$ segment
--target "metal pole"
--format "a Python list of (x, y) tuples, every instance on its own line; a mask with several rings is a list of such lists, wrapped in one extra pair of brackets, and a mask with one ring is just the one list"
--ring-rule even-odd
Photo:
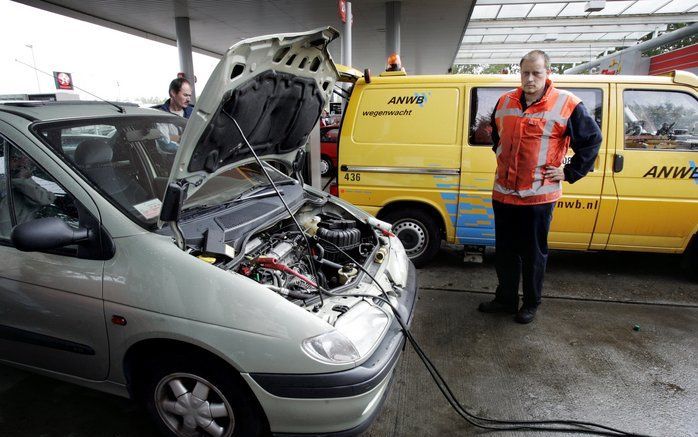
[(684, 27), (664, 34), (660, 36), (628, 48), (588, 62), (567, 70), (565, 70), (565, 74), (573, 74), (582, 72), (599, 65), (604, 61), (613, 57), (621, 56), (632, 51), (645, 51), (683, 38), (698, 33), (698, 23), (694, 23)]
[(400, 33), (401, 25), (401, 2), (397, 1), (388, 1), (386, 4), (386, 60), (392, 53), (400, 54), (400, 49), (401, 37)]
[(353, 19), (352, 12), (351, 2), (347, 1), (346, 4), (346, 20), (344, 24), (344, 32), (342, 36), (342, 49), (343, 61), (344, 65), (348, 66), (352, 66), (352, 42), (351, 27)]
[(37, 89), (39, 93), (41, 92), (40, 83), (38, 75), (38, 69), (37, 71), (35, 56), (33, 46), (32, 44), (25, 44), (26, 47), (30, 48), (32, 55), (33, 66), (35, 73), (37, 85)]
[(186, 79), (191, 83), (192, 93), (191, 103), (196, 104), (195, 81), (192, 53), (191, 36), (189, 22), (189, 17), (175, 17), (177, 44), (179, 54), (180, 66), (181, 71), (184, 72)]

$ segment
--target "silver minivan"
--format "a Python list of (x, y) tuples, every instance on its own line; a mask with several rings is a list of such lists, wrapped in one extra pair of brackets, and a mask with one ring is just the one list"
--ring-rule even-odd
[(183, 118), (155, 110), (105, 102), (30, 102), (0, 104), (0, 361), (142, 402), (166, 436), (229, 436), (303, 434), (352, 435), (368, 427), (386, 398), (393, 372), (405, 340), (394, 311), (409, 324), (416, 300), (415, 270), (389, 226), (336, 198), (303, 184), (299, 175), (308, 134), (316, 124), (339, 75), (326, 49), (338, 32), (330, 29), (249, 39), (231, 47), (212, 74), (186, 126)]

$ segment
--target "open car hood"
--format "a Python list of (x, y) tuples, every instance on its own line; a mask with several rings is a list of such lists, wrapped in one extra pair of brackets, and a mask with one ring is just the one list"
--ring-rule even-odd
[(252, 155), (233, 119), (238, 123), (245, 136), (260, 158), (276, 160), (291, 164), (298, 150), (304, 146), (311, 131), (316, 124), (330, 96), (339, 74), (326, 46), (339, 35), (335, 29), (328, 27), (305, 32), (271, 35), (246, 39), (232, 46), (217, 65), (197, 102), (183, 134), (169, 182), (185, 180), (190, 183), (186, 193), (188, 198), (214, 175), (254, 160)]

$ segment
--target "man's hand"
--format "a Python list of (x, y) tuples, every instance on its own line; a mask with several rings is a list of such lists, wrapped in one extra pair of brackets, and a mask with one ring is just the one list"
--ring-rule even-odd
[(564, 181), (565, 177), (563, 169), (564, 169), (564, 163), (562, 166), (556, 167), (548, 165), (543, 172), (544, 178), (554, 182), (560, 181)]

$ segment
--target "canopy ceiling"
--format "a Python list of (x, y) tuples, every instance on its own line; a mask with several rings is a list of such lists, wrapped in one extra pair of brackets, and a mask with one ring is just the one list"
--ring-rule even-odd
[[(324, 26), (332, 26), (342, 31), (335, 0), (117, 0), (16, 0), (21, 3), (169, 44), (176, 44), (175, 16), (186, 16), (190, 18), (192, 44), (195, 52), (219, 56), (240, 39), (267, 34), (302, 31)], [(403, 0), (401, 7), (401, 59), (407, 71), (414, 74), (445, 73), (452, 65), (475, 0), (432, 0), (428, 2), (416, 0)], [(362, 0), (351, 2), (354, 15), (352, 59), (354, 68), (371, 68), (374, 72), (384, 70), (386, 59), (385, 0)], [(336, 61), (340, 60), (341, 42), (335, 42), (329, 48)]]
[(599, 54), (617, 47), (627, 47), (636, 44), (639, 38), (653, 32), (663, 33), (669, 23), (689, 23), (698, 21), (698, 0), (606, 0), (604, 10), (596, 12), (585, 12), (584, 8), (588, 0), (478, 0), (471, 17), (455, 60), (456, 64), (493, 64), (518, 62), (522, 55), (533, 49), (542, 49), (550, 55), (552, 62), (576, 63), (593, 60)]

